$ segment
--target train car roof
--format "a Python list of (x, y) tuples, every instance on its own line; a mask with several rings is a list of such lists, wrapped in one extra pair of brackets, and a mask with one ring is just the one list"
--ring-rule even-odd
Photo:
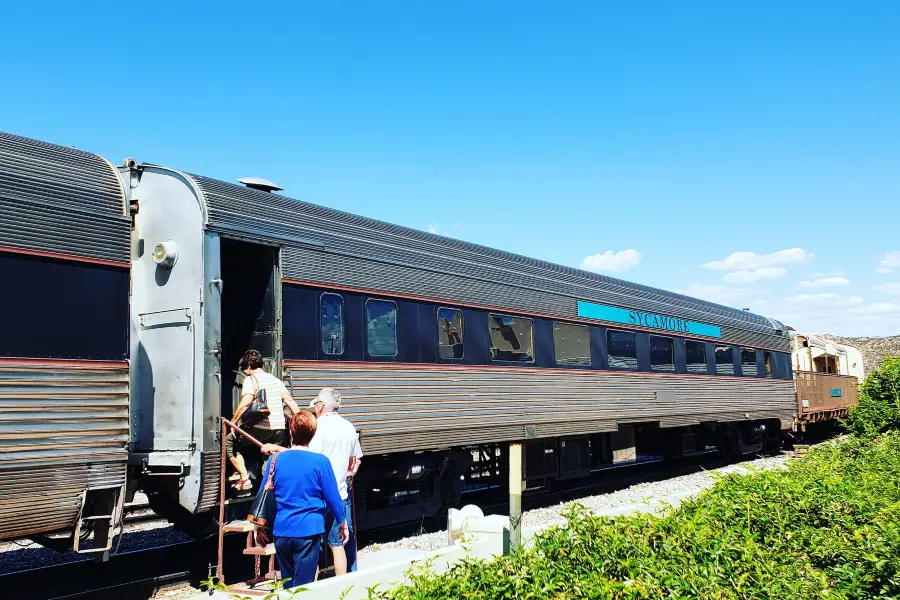
[[(221, 231), (261, 236), (294, 244), (312, 246), (384, 260), (411, 260), (428, 268), (438, 268), (463, 277), (489, 276), (499, 271), (540, 279), (553, 289), (577, 297), (591, 298), (591, 291), (603, 290), (603, 299), (613, 305), (638, 310), (652, 310), (682, 318), (694, 316), (716, 323), (723, 323), (742, 329), (783, 336), (783, 325), (777, 321), (746, 311), (620, 279), (565, 266), (341, 211), (278, 194), (192, 174), (208, 205), (210, 228)], [(487, 272), (473, 274), (472, 265), (482, 268)]]

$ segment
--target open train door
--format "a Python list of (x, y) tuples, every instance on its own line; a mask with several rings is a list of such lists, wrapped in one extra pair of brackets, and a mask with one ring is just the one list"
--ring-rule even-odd
[[(220, 263), (222, 286), (221, 311), (221, 360), (222, 364), (221, 415), (230, 419), (239, 401), (243, 378), (239, 368), (239, 360), (248, 349), (254, 349), (262, 353), (265, 370), (277, 377), (281, 377), (281, 322), (280, 247), (224, 237), (220, 239)], [(245, 458), (254, 484), (259, 474), (259, 458), (252, 451)]]

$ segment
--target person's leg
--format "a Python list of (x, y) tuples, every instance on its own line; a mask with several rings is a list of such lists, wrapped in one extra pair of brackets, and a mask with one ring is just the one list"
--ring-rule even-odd
[(314, 581), (318, 569), (319, 549), (320, 536), (312, 536), (303, 538), (293, 538), (294, 575), (293, 580), (287, 586), (292, 588), (307, 584)]
[(343, 545), (340, 538), (340, 523), (337, 522), (333, 515), (329, 515), (330, 517), (326, 523), (330, 523), (330, 527), (327, 531), (327, 542), (332, 554), (334, 571), (336, 576), (346, 574), (347, 572), (347, 556)]
[[(352, 507), (349, 494), (348, 499), (344, 500), (343, 506), (347, 521), (350, 538), (348, 542), (344, 547), (347, 561), (347, 572), (355, 572), (357, 568), (356, 541), (355, 534), (355, 525), (352, 519)], [(347, 492), (352, 495), (352, 488)]]
[(292, 545), (292, 538), (276, 537), (274, 542), (276, 553), (276, 557), (282, 580), (289, 580), (288, 583), (294, 579), (295, 575), (295, 566), (294, 555)]
[(236, 451), (236, 433), (232, 430), (226, 437), (226, 453), (231, 463), (240, 476), (240, 481), (234, 486), (238, 489), (243, 489), (247, 486), (245, 482), (249, 482), (249, 476), (242, 456)]

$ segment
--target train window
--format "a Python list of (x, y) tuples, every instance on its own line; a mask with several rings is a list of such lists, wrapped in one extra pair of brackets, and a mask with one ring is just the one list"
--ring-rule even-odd
[(674, 353), (674, 343), (672, 338), (652, 335), (649, 337), (650, 343), (650, 359), (651, 369), (657, 371), (675, 372)]
[(588, 326), (554, 322), (553, 327), (554, 346), (556, 363), (565, 366), (591, 366), (590, 338), (590, 330)]
[(708, 373), (706, 353), (706, 347), (705, 343), (696, 341), (686, 340), (685, 344), (687, 373)]
[(328, 293), (323, 293), (321, 297), (320, 325), (322, 352), (326, 355), (342, 355), (344, 351), (344, 302), (342, 297), (336, 294)]
[(443, 359), (459, 359), (463, 358), (463, 318), (461, 310), (445, 308), (439, 308), (437, 312), (439, 344), (439, 356)]
[(365, 305), (366, 315), (367, 351), (370, 356), (397, 356), (397, 304), (392, 301), (369, 299)]
[(733, 350), (733, 346), (716, 346), (715, 350), (716, 368), (717, 374), (734, 375)]
[(533, 320), (526, 318), (495, 314), (489, 314), (488, 322), (491, 347), (491, 359), (499, 361), (534, 362), (533, 343)]
[(610, 368), (625, 369), (637, 369), (638, 366), (635, 333), (630, 332), (607, 330), (607, 346), (608, 364)]
[(742, 375), (747, 376), (757, 376), (758, 374), (756, 360), (756, 353), (755, 349), (745, 348), (741, 348), (741, 365)]
[(770, 378), (773, 377), (772, 366), (772, 353), (768, 351), (764, 351), (765, 376)]

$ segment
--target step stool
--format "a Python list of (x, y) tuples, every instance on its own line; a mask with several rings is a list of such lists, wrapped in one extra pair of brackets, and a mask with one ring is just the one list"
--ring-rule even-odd
[[(238, 520), (227, 524), (223, 528), (224, 532), (246, 533), (247, 537), (246, 544), (242, 554), (246, 555), (253, 556), (255, 562), (254, 579), (249, 582), (250, 587), (266, 581), (277, 581), (278, 579), (275, 567), (275, 555), (276, 553), (274, 543), (270, 543), (263, 546), (257, 544), (256, 537), (256, 526), (251, 522), (244, 520)], [(261, 557), (268, 556), (268, 570), (265, 576), (261, 576)]]

